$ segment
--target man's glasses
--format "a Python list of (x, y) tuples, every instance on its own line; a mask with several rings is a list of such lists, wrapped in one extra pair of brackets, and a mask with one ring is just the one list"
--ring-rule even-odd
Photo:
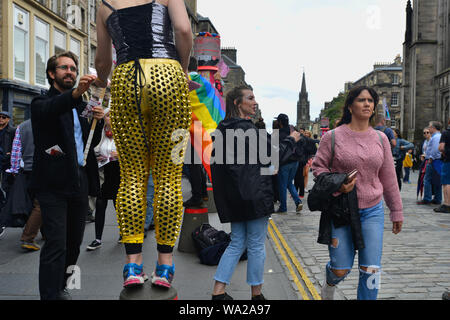
[(423, 132), (423, 134), (429, 134), (431, 132)]
[(8, 119), (8, 117), (3, 115), (0, 115), (0, 119)]
[(64, 71), (70, 70), (71, 72), (75, 73), (77, 72), (77, 68), (73, 66), (70, 66), (70, 67), (67, 65), (62, 65), (55, 67), (58, 68)]

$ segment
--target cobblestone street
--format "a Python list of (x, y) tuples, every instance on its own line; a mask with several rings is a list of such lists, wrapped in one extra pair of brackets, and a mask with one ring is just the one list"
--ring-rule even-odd
[[(443, 292), (450, 289), (450, 249), (449, 245), (450, 219), (450, 214), (433, 212), (435, 206), (425, 205), (420, 206), (416, 204), (417, 171), (411, 178), (412, 184), (404, 184), (401, 191), (405, 216), (402, 232), (395, 236), (392, 232), (392, 226), (388, 214), (389, 210), (386, 208), (381, 284), (378, 299), (422, 299), (440, 300)], [(304, 202), (304, 208), (301, 215), (296, 215), (292, 199), (288, 200), (289, 206), (287, 215), (274, 214), (272, 218), (305, 270), (309, 278), (319, 293), (324, 279), (325, 266), (329, 259), (327, 245), (317, 244), (317, 240), (320, 212), (312, 212), (308, 210), (306, 201), (307, 197), (306, 192)], [(352, 271), (344, 282), (338, 285), (336, 299), (356, 299), (356, 291), (358, 280), (358, 264), (356, 256)], [(312, 174), (310, 172), (309, 188), (312, 188)]]

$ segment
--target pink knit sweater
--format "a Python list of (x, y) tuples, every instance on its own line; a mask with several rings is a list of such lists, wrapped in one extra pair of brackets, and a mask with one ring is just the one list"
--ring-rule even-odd
[[(382, 145), (376, 130), (370, 127), (366, 132), (359, 132), (353, 131), (346, 125), (342, 125), (335, 129), (335, 151), (332, 169), (332, 172), (348, 173), (354, 169), (358, 169), (356, 186), (359, 206), (360, 209), (372, 207), (380, 202), (383, 195), (387, 205), (390, 210), (390, 217), (391, 221), (403, 221), (403, 213), (402, 202), (396, 178), (394, 163), (388, 138), (381, 131)], [(328, 168), (331, 158), (331, 132), (327, 132), (321, 139), (318, 150), (312, 165), (313, 173), (315, 177), (324, 172), (329, 172)]]

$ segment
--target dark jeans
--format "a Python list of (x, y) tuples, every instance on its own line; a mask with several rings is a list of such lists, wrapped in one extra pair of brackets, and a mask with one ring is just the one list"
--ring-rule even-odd
[(400, 191), (402, 187), (402, 185), (403, 169), (403, 165), (402, 160), (396, 160), (395, 163), (395, 169), (396, 173), (397, 181), (399, 188)]
[(80, 178), (80, 194), (70, 197), (50, 192), (38, 192), (36, 196), (41, 208), (42, 220), (42, 224), (41, 231), (45, 238), (45, 243), (41, 250), (40, 256), (39, 275), (39, 287), (41, 300), (51, 300), (58, 299), (59, 292), (65, 288), (66, 282), (70, 275), (66, 273), (68, 267), (76, 264), (80, 252), (80, 248), (83, 238), (86, 217), (88, 209), (88, 184), (86, 170), (83, 168), (79, 170)]
[(301, 201), (297, 192), (293, 184), (293, 182), (298, 166), (298, 162), (291, 162), (280, 167), (278, 174), (279, 193), (280, 199), (280, 211), (284, 212), (287, 211), (287, 191), (288, 189), (296, 205), (297, 206)]
[(410, 173), (411, 168), (409, 167), (404, 167), (404, 171), (405, 175), (404, 174), (403, 182), (407, 183), (411, 182), (409, 181)]

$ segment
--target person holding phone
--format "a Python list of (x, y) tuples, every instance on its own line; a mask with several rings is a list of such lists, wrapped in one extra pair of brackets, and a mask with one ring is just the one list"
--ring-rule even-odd
[[(341, 185), (338, 193), (349, 193), (356, 187), (362, 234), (364, 241), (364, 248), (358, 250), (358, 259), (360, 276), (357, 292), (357, 298), (361, 300), (376, 300), (380, 281), (384, 223), (384, 209), (382, 201), (383, 196), (390, 211), (390, 218), (393, 224), (392, 231), (396, 235), (402, 230), (403, 214), (402, 202), (396, 178), (395, 169), (389, 141), (385, 135), (380, 135), (370, 125), (370, 121), (376, 113), (375, 108), (379, 100), (377, 92), (370, 87), (362, 86), (350, 90), (345, 102), (343, 115), (335, 130), (334, 157), (331, 162), (332, 135), (329, 131), (322, 138), (312, 166), (314, 176), (318, 177), (321, 173), (330, 172), (348, 173), (348, 180)], [(329, 247), (330, 262), (326, 265), (325, 280), (322, 289), (322, 300), (333, 300), (336, 285), (346, 278), (352, 268), (356, 251), (353, 244), (350, 226), (336, 228), (332, 222), (332, 233)]]

